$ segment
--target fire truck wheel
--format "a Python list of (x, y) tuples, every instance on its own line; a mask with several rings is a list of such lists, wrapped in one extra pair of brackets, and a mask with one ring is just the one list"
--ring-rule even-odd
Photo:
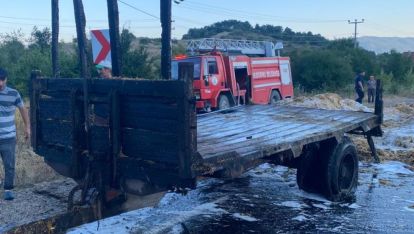
[(334, 201), (345, 200), (353, 197), (357, 186), (358, 180), (358, 158), (356, 148), (350, 138), (345, 136), (339, 144), (335, 148), (331, 154), (327, 155), (326, 162), (326, 172), (325, 176), (326, 185), (324, 189), (327, 198)]
[(219, 97), (218, 109), (221, 110), (230, 108), (230, 103), (229, 99), (225, 94), (221, 94)]
[(274, 89), (271, 93), (270, 100), (269, 99), (269, 104), (274, 104), (281, 100), (281, 97), (279, 91), (275, 90)]

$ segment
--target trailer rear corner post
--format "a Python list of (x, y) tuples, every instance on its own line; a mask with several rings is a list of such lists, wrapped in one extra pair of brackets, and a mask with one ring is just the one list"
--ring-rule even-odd
[(377, 121), (378, 125), (377, 127), (367, 132), (366, 137), (375, 163), (380, 163), (380, 159), (378, 156), (377, 152), (372, 136), (382, 136), (383, 132), (381, 128), (381, 124), (383, 123), (383, 108), (384, 110), (383, 103), (383, 89), (381, 80), (378, 79), (376, 82), (376, 88), (375, 107), (374, 112), (377, 117)]

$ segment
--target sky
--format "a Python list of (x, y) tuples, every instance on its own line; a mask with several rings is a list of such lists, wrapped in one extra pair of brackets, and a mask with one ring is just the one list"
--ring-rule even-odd
[[(358, 36), (405, 37), (414, 37), (414, 0), (350, 0), (346, 1), (332, 0), (258, 0), (254, 1), (248, 0), (185, 0), (179, 4), (173, 3), (172, 13), (173, 17), (173, 26), (172, 37), (179, 39), (191, 28), (200, 28), (213, 23), (230, 19), (250, 22), (253, 26), (257, 24), (261, 25), (268, 24), (277, 26), (288, 27), (297, 32), (306, 32), (310, 31), (315, 34), (320, 34), (329, 39), (347, 38), (353, 36), (354, 30), (354, 24), (349, 24), (348, 20), (355, 21), (364, 19), (364, 23), (358, 24)], [(39, 28), (50, 27), (51, 23), (51, 0), (0, 0), (1, 4), (0, 19), (0, 34), (8, 33), (19, 30), (28, 37), (34, 26)], [(160, 12), (159, 0), (118, 0), (120, 15), (120, 27), (126, 27), (138, 37), (160, 37), (161, 31), (159, 16)], [(108, 28), (106, 2), (105, 0), (83, 0), (87, 22), (87, 30)], [(72, 0), (60, 0), (60, 39), (66, 41), (71, 41), (76, 35)]]

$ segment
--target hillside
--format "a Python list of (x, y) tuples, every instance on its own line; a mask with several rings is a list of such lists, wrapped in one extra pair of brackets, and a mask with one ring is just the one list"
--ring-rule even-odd
[(363, 48), (367, 50), (372, 51), (378, 54), (388, 52), (393, 49), (397, 51), (398, 52), (407, 52), (409, 51), (414, 52), (414, 38), (412, 37), (403, 38), (399, 37), (376, 37), (369, 36), (365, 37), (362, 37), (358, 38), (359, 45)]
[(320, 46), (325, 44), (329, 41), (319, 34), (314, 34), (311, 32), (296, 32), (288, 27), (284, 28), (282, 26), (266, 25), (252, 25), (248, 22), (243, 22), (235, 20), (224, 20), (226, 21), (219, 22), (200, 28), (193, 28), (189, 29), (187, 34), (183, 35), (183, 40), (205, 38), (223, 38), (228, 39), (251, 40), (259, 40), (282, 41), (285, 43), (290, 44)]

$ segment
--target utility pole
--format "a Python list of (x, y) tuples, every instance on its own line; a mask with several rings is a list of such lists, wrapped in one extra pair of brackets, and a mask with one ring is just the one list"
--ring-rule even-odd
[(58, 43), (59, 39), (59, 0), (53, 0), (51, 1), (52, 11), (52, 45), (51, 49), (52, 59), (52, 63), (53, 77), (56, 78), (60, 77), (59, 53), (59, 47)]
[(364, 23), (364, 19), (363, 19), (360, 21), (359, 21), (356, 19), (353, 21), (348, 20), (349, 25), (350, 24), (354, 24), (355, 28), (354, 35), (354, 48), (357, 48), (357, 25), (361, 23)]
[(171, 8), (171, 0), (161, 0), (160, 4), (161, 8), (161, 15), (160, 20), (161, 18), (162, 34), (162, 38), (161, 61), (161, 73), (162, 79), (166, 79), (167, 80), (171, 79), (171, 53), (172, 55), (171, 46), (171, 13), (172, 15)]
[(119, 20), (119, 15), (118, 4), (117, 0), (107, 0), (107, 6), (109, 23), (110, 33), (111, 54), (112, 66), (112, 72), (115, 77), (121, 77), (122, 75), (122, 63), (121, 65), (122, 60), (120, 51), (121, 51), (120, 47)]

